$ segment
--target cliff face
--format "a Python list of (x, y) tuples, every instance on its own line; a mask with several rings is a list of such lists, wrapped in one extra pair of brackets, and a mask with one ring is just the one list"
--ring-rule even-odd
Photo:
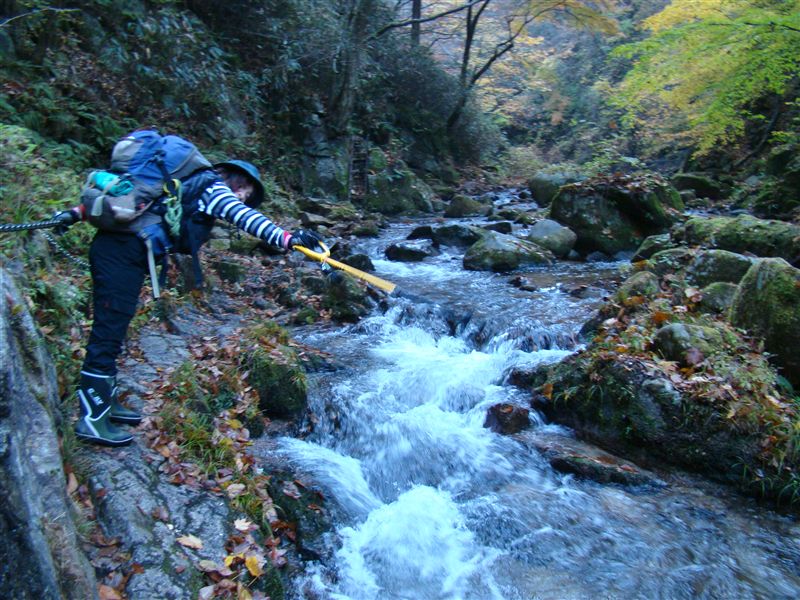
[(6, 597), (48, 599), (73, 598), (77, 600), (96, 597), (96, 584), (93, 571), (78, 545), (73, 508), (65, 490), (65, 476), (55, 428), (60, 419), (54, 367), (24, 300), (7, 271), (0, 269), (0, 430), (0, 495), (3, 499), (0, 515), (0, 578), (3, 582), (3, 593)]

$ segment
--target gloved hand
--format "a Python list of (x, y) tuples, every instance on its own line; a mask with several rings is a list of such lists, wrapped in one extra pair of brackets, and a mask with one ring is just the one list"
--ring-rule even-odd
[(302, 246), (312, 250), (316, 250), (322, 241), (322, 238), (315, 232), (308, 230), (300, 229), (293, 233), (292, 233), (287, 245), (290, 249), (296, 246)]
[(54, 227), (54, 232), (59, 235), (63, 235), (71, 225), (81, 220), (80, 215), (74, 209), (59, 212), (54, 215), (53, 220), (59, 221), (59, 224)]

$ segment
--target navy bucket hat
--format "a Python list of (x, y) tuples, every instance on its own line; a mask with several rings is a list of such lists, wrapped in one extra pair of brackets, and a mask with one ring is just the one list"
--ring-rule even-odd
[(265, 194), (264, 187), (260, 177), (260, 174), (256, 166), (249, 162), (240, 160), (231, 160), (223, 162), (216, 163), (213, 168), (226, 168), (231, 171), (242, 173), (252, 180), (254, 187), (253, 195), (247, 204), (253, 207), (257, 207), (263, 202)]

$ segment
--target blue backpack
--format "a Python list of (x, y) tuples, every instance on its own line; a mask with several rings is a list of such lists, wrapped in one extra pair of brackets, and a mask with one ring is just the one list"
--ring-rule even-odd
[[(202, 281), (197, 253), (203, 240), (195, 231), (192, 207), (196, 208), (196, 197), (218, 177), (211, 171), (212, 165), (190, 141), (175, 135), (164, 136), (153, 130), (137, 130), (118, 141), (112, 151), (109, 170), (90, 172), (81, 194), (81, 200), (88, 221), (102, 230), (135, 233), (142, 239), (147, 247), (154, 293), (158, 298), (158, 286), (155, 276), (154, 256), (163, 255), (175, 245), (182, 251), (193, 254), (196, 280)], [(184, 194), (183, 183), (191, 178), (188, 194)], [(207, 177), (191, 177), (200, 171), (207, 171)]]

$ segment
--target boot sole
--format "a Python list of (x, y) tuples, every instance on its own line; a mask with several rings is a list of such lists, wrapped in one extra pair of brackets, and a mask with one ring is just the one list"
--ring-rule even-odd
[(111, 440), (107, 439), (75, 432), (77, 438), (93, 443), (110, 447), (117, 447), (130, 444), (133, 440), (133, 435), (123, 440)]
[(111, 414), (110, 419), (113, 422), (122, 424), (127, 425), (136, 426), (140, 424), (143, 418), (139, 417), (134, 418), (124, 417), (118, 417)]

